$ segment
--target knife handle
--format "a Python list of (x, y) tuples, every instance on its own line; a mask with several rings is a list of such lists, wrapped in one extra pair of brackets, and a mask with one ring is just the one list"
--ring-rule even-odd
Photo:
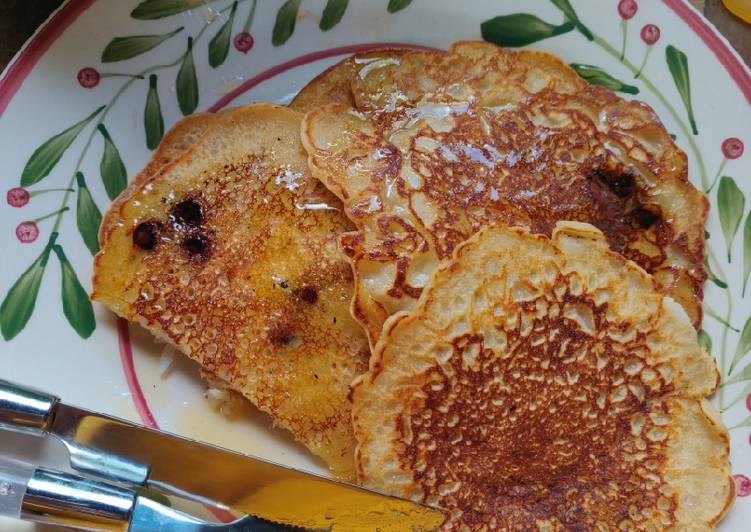
[(37, 467), (28, 481), (21, 505), (20, 518), (27, 521), (60, 525), (86, 530), (117, 532), (125, 532), (128, 528), (130, 517), (136, 501), (136, 494), (131, 490), (92, 479), (73, 474)]
[(0, 460), (0, 516), (9, 517), (17, 519), (20, 518), (21, 509), (27, 484), (34, 472), (34, 466), (23, 462), (5, 458)]
[(27, 387), (22, 386), (0, 379), (0, 428), (37, 435), (43, 435), (46, 431), (59, 398), (55, 396)]

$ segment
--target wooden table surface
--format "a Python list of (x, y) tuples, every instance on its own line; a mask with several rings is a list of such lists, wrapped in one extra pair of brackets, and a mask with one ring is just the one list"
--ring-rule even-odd
[[(34, 31), (63, 0), (0, 0), (0, 70), (3, 69), (17, 51)], [(720, 0), (690, 0), (694, 5), (705, 13), (708, 19), (714, 23), (740, 53), (747, 64), (751, 65), (751, 25), (745, 23), (727, 11)]]

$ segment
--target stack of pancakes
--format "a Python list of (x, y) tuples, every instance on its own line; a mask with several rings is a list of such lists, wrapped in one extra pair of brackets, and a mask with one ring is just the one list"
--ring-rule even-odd
[(728, 467), (728, 433), (708, 400), (720, 381), (714, 361), (697, 343), (705, 271), (703, 230), (708, 201), (688, 180), (687, 160), (650, 107), (588, 84), (558, 58), (542, 52), (510, 51), (481, 42), (462, 42), (443, 52), (384, 50), (355, 55), (330, 68), (308, 84), (288, 107), (260, 104), (184, 119), (167, 135), (151, 161), (107, 213), (100, 232), (102, 250), (95, 260), (94, 298), (197, 360), (210, 380), (245, 396), (328, 464), (338, 477), (445, 509), (450, 530), (708, 530), (722, 518), (735, 494)]

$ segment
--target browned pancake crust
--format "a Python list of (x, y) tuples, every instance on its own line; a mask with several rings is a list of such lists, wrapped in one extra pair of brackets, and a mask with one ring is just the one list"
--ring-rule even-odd
[(449, 53), (409, 52), (390, 63), (352, 77), (356, 110), (338, 104), (312, 110), (303, 121), (303, 141), (308, 151), (311, 169), (343, 202), (358, 231), (342, 238), (342, 245), (352, 261), (356, 278), (355, 314), (375, 342), (385, 319), (396, 311), (411, 308), (436, 265), (450, 256), (454, 248), (480, 228), (496, 220), (525, 226), (547, 235), (558, 220), (591, 222), (603, 231), (613, 249), (638, 263), (657, 278), (667, 292), (684, 306), (696, 327), (701, 323), (701, 303), (705, 279), (703, 227), (709, 205), (704, 195), (689, 183), (686, 156), (675, 144), (651, 108), (640, 102), (623, 100), (608, 90), (589, 85), (553, 55), (539, 52), (505, 50), (486, 43), (467, 42), (454, 44)]
[(400, 57), (411, 50), (395, 48), (384, 48), (350, 56), (333, 65), (321, 73), (304, 86), (289, 105), (291, 109), (304, 113), (326, 104), (343, 104), (349, 106), (354, 106), (355, 102), (351, 87), (354, 78), (364, 65), (379, 61), (390, 61)]
[(458, 247), (455, 258), (438, 270), (412, 313), (399, 313), (387, 321), (367, 372), (353, 388), (353, 418), (358, 442), (357, 459), (359, 476), (368, 486), (443, 507), (451, 512), (450, 530), (709, 530), (725, 514), (734, 494), (728, 463), (729, 437), (716, 411), (706, 400), (720, 382), (714, 361), (701, 347), (682, 307), (662, 294), (655, 280), (637, 266), (610, 251), (601, 234), (589, 225), (564, 222), (554, 230), (552, 240), (520, 229), (501, 226), (486, 228)]
[(162, 168), (176, 159), (189, 148), (192, 143), (209, 127), (215, 118), (215, 114), (205, 113), (197, 113), (186, 117), (174, 125), (161, 140), (160, 144), (145, 167), (132, 179), (124, 191), (114, 200), (105, 214), (99, 229), (99, 242), (103, 244), (118, 222), (120, 208), (132, 195), (134, 191), (141, 187)]
[[(245, 396), (329, 464), (337, 475), (350, 479), (353, 471), (353, 439), (347, 395), (351, 380), (365, 369), (369, 353), (364, 335), (347, 310), (352, 293), (351, 269), (336, 247), (336, 236), (352, 228), (336, 198), (309, 175), (299, 137), (300, 115), (285, 108), (264, 104), (235, 109), (218, 115), (209, 129), (182, 155), (119, 202), (114, 222), (95, 261), (94, 297), (120, 315), (143, 326), (199, 362), (203, 368)], [(149, 250), (138, 246), (136, 233), (146, 223), (155, 230), (155, 244)]]

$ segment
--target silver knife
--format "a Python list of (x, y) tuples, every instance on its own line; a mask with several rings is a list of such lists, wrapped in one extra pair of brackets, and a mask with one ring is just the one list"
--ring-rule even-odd
[(442, 512), (413, 502), (384, 495), (365, 489), (161, 431), (152, 430), (127, 421), (68, 405), (55, 396), (0, 380), (0, 428), (40, 435), (51, 435), (61, 440), (70, 453), (71, 467), (83, 474), (130, 486), (138, 486), (211, 504), (219, 504), (269, 521), (306, 528), (348, 531), (425, 531), (437, 529), (445, 519)]

